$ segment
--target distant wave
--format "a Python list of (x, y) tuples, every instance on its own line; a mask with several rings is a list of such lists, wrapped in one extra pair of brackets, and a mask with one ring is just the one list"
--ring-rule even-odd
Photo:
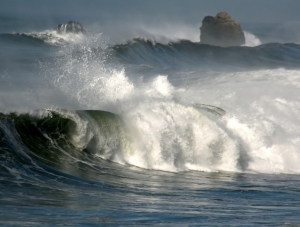
[(9, 34), (0, 34), (0, 40), (4, 41), (10, 43), (8, 42), (13, 42), (28, 45), (38, 45), (45, 44), (44, 40), (40, 39), (30, 35), (23, 33), (13, 33)]
[(80, 34), (70, 34), (68, 33), (64, 34), (60, 34), (53, 30), (47, 30), (40, 32), (20, 33), (0, 34), (0, 39), (4, 39), (7, 41), (19, 42), (27, 44), (34, 43), (39, 43), (39, 44), (43, 43), (53, 45), (63, 45), (69, 43), (77, 43), (83, 40), (84, 39), (84, 35)]
[[(186, 67), (190, 68), (199, 67), (232, 67), (278, 68), (282, 67), (289, 68), (299, 68), (300, 58), (299, 53), (300, 45), (292, 43), (274, 43), (260, 44), (260, 40), (251, 33), (245, 32), (246, 38), (246, 46), (224, 47), (212, 46), (186, 40), (170, 41), (166, 43), (162, 43), (155, 40), (151, 40), (142, 38), (135, 38), (127, 41), (126, 43), (110, 46), (112, 52), (111, 56), (115, 57), (125, 63), (144, 65), (152, 67), (169, 67), (174, 68)], [(104, 44), (103, 37), (100, 39), (94, 35), (85, 36), (81, 34), (59, 34), (53, 30), (47, 30), (42, 32), (4, 34), (0, 34), (0, 40), (7, 42), (17, 42), (26, 45), (49, 45), (60, 46), (68, 44), (89, 45), (93, 43), (91, 50), (97, 52), (97, 45), (103, 49), (103, 45), (109, 46), (109, 43)]]
[(187, 40), (183, 40), (176, 42), (170, 42), (166, 44), (159, 43), (151, 40), (137, 38), (126, 42), (128, 43), (116, 45), (112, 47), (116, 54), (116, 56), (126, 63), (141, 64), (164, 67), (166, 66), (175, 67), (185, 66), (196, 67), (210, 66), (215, 67), (226, 67), (230, 66), (245, 67), (257, 67), (261, 68), (266, 67), (276, 68), (281, 67), (299, 67), (300, 59), (299, 53), (300, 45), (290, 43), (286, 44), (274, 43), (270, 43), (252, 47), (243, 46), (239, 47), (222, 47), (206, 45), (192, 42)]

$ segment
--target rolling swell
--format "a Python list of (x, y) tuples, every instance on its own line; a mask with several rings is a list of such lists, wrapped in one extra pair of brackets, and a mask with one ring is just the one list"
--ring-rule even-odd
[[(11, 174), (24, 175), (33, 168), (41, 171), (50, 168), (57, 171), (75, 176), (86, 178), (90, 178), (98, 174), (100, 166), (104, 166), (102, 158), (95, 158), (95, 149), (97, 149), (98, 157), (107, 152), (108, 146), (111, 149), (119, 149), (120, 143), (110, 138), (118, 138), (119, 133), (115, 131), (121, 130), (122, 124), (120, 119), (117, 115), (103, 111), (79, 111), (75, 112), (65, 111), (44, 110), (33, 113), (19, 114), (13, 113), (0, 115), (0, 134), (2, 139), (0, 142), (2, 154), (0, 160), (2, 165), (0, 174)], [(102, 129), (101, 134), (96, 137), (95, 132), (91, 127), (91, 123), (96, 124), (96, 129)], [(102, 139), (102, 147), (99, 146), (98, 139)], [(108, 143), (115, 143), (114, 146)]]
[[(288, 68), (290, 69), (299, 68), (300, 58), (300, 45), (293, 43), (268, 43), (252, 47), (247, 46), (225, 47), (213, 46), (194, 42), (187, 40), (180, 40), (175, 42), (163, 43), (147, 39), (139, 38), (135, 38), (128, 41), (124, 44), (118, 44), (110, 46), (112, 53), (112, 58), (118, 58), (123, 64), (144, 65), (155, 68), (182, 68), (189, 69), (206, 67), (225, 70), (228, 69), (254, 68), (258, 69), (265, 68)], [(60, 35), (55, 31), (46, 30), (42, 32), (24, 33), (0, 34), (0, 41), (16, 43), (23, 45), (39, 46), (44, 45), (59, 46), (71, 43), (75, 43), (79, 45), (83, 39), (83, 35), (69, 34)], [(90, 49), (97, 55), (100, 51), (96, 48)], [(98, 40), (99, 46), (103, 45), (103, 40)]]
[(291, 68), (299, 68), (300, 58), (300, 45), (291, 43), (282, 44), (278, 43), (269, 43), (254, 47), (248, 47), (244, 46), (238, 47), (225, 47), (212, 46), (193, 42), (186, 40), (164, 44), (149, 40), (141, 39), (134, 39), (123, 44), (113, 46), (116, 56), (124, 62), (132, 64), (143, 64), (155, 67), (177, 67), (188, 66), (189, 68), (206, 66), (216, 68), (232, 67), (261, 68), (278, 68), (282, 67)]
[(12, 43), (16, 43), (28, 45), (38, 45), (45, 44), (44, 40), (35, 36), (23, 33), (14, 33), (10, 34), (0, 34), (0, 41), (8, 42)]
[[(236, 69), (251, 68), (261, 69), (268, 68), (288, 68), (290, 69), (299, 68), (300, 58), (300, 45), (293, 43), (267, 43), (257, 46), (251, 47), (247, 46), (225, 47), (213, 46), (185, 40), (181, 40), (174, 42), (163, 43), (153, 40), (139, 38), (135, 38), (128, 41), (124, 44), (118, 44), (110, 46), (112, 52), (111, 59), (118, 58), (123, 64), (144, 65), (155, 68), (182, 68), (189, 69), (206, 67), (216, 69), (220, 69), (224, 70), (238, 68)], [(54, 46), (62, 46), (71, 43), (80, 45), (83, 40), (83, 35), (68, 34), (60, 35), (55, 31), (47, 30), (42, 32), (22, 33), (0, 34), (0, 42), (17, 43), (22, 45), (39, 46), (47, 45)], [(102, 54), (102, 48), (91, 48), (95, 55)], [(103, 46), (103, 40), (99, 39), (99, 46)]]
[(19, 33), (8, 33), (0, 34), (0, 41), (6, 42), (8, 43), (25, 45), (38, 46), (42, 45), (59, 46), (65, 45), (78, 42), (82, 40), (84, 36), (81, 34), (60, 34), (58, 33), (54, 30), (46, 30), (41, 32)]

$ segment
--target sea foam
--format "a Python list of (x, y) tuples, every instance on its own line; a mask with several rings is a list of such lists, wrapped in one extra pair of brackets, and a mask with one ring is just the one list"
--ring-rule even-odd
[[(143, 74), (140, 80), (132, 80), (121, 65), (107, 64), (104, 58), (95, 57), (89, 46), (82, 46), (80, 58), (71, 58), (69, 54), (58, 60), (53, 76), (53, 83), (60, 88), (69, 96), (77, 100), (81, 107), (85, 109), (99, 109), (113, 112), (121, 117), (126, 125), (126, 132), (130, 145), (119, 149), (108, 149), (107, 155), (98, 153), (99, 157), (120, 163), (133, 165), (144, 168), (171, 171), (199, 170), (204, 171), (241, 171), (273, 173), (298, 173), (300, 170), (297, 164), (300, 157), (299, 151), (300, 117), (299, 119), (300, 103), (297, 94), (300, 83), (300, 75), (298, 71), (282, 69), (264, 70), (258, 70), (230, 73), (220, 73), (202, 80), (201, 76), (186, 87), (184, 84), (176, 87), (171, 84), (167, 75), (156, 75), (151, 79), (143, 80)], [(207, 104), (222, 108), (227, 112), (223, 117), (213, 113), (204, 108), (195, 108), (194, 103)], [(93, 147), (101, 147), (102, 140), (98, 140), (98, 145)], [(101, 48), (105, 57), (106, 48)]]

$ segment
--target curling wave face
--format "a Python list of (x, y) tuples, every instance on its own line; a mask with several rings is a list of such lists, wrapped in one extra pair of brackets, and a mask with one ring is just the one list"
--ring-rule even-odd
[[(123, 164), (129, 164), (144, 168), (168, 171), (179, 171), (193, 169), (211, 171), (221, 164), (232, 170), (236, 169), (238, 163), (223, 163), (222, 158), (225, 146), (234, 150), (226, 150), (231, 153), (236, 152), (234, 142), (224, 135), (224, 131), (200, 111), (205, 112), (205, 107), (199, 107), (203, 110), (167, 103), (153, 103), (147, 111), (147, 119), (144, 111), (145, 107), (140, 107), (130, 112), (123, 118), (110, 112), (93, 110), (72, 112), (61, 110), (43, 110), (29, 114), (9, 114), (1, 116), (2, 123), (13, 132), (13, 138), (7, 134), (3, 137), (7, 143), (18, 141), (19, 145), (29, 154), (45, 164), (67, 172), (75, 162), (88, 163), (93, 166), (99, 158)], [(165, 112), (157, 113), (164, 106)], [(191, 122), (185, 124), (191, 118)], [(206, 132), (210, 134), (208, 138)]]

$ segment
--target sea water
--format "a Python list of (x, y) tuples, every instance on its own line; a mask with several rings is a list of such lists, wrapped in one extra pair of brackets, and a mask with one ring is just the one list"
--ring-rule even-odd
[(16, 15), (2, 17), (0, 40), (0, 114), (0, 224), (7, 226), (52, 226), (56, 225), (89, 226), (112, 225), (208, 226), (225, 225), (260, 226), (264, 225), (293, 226), (299, 223), (300, 151), (300, 99), (298, 94), (300, 83), (300, 46), (294, 41), (286, 41), (270, 32), (275, 25), (266, 30), (254, 25), (245, 30), (246, 44), (240, 47), (219, 47), (200, 44), (198, 30), (184, 24), (178, 24), (182, 32), (173, 33), (175, 25), (149, 26), (139, 30), (139, 35), (126, 36), (125, 41), (87, 26), (88, 34), (59, 34), (37, 18), (29, 19), (36, 22), (35, 26), (25, 26), (25, 21)]

